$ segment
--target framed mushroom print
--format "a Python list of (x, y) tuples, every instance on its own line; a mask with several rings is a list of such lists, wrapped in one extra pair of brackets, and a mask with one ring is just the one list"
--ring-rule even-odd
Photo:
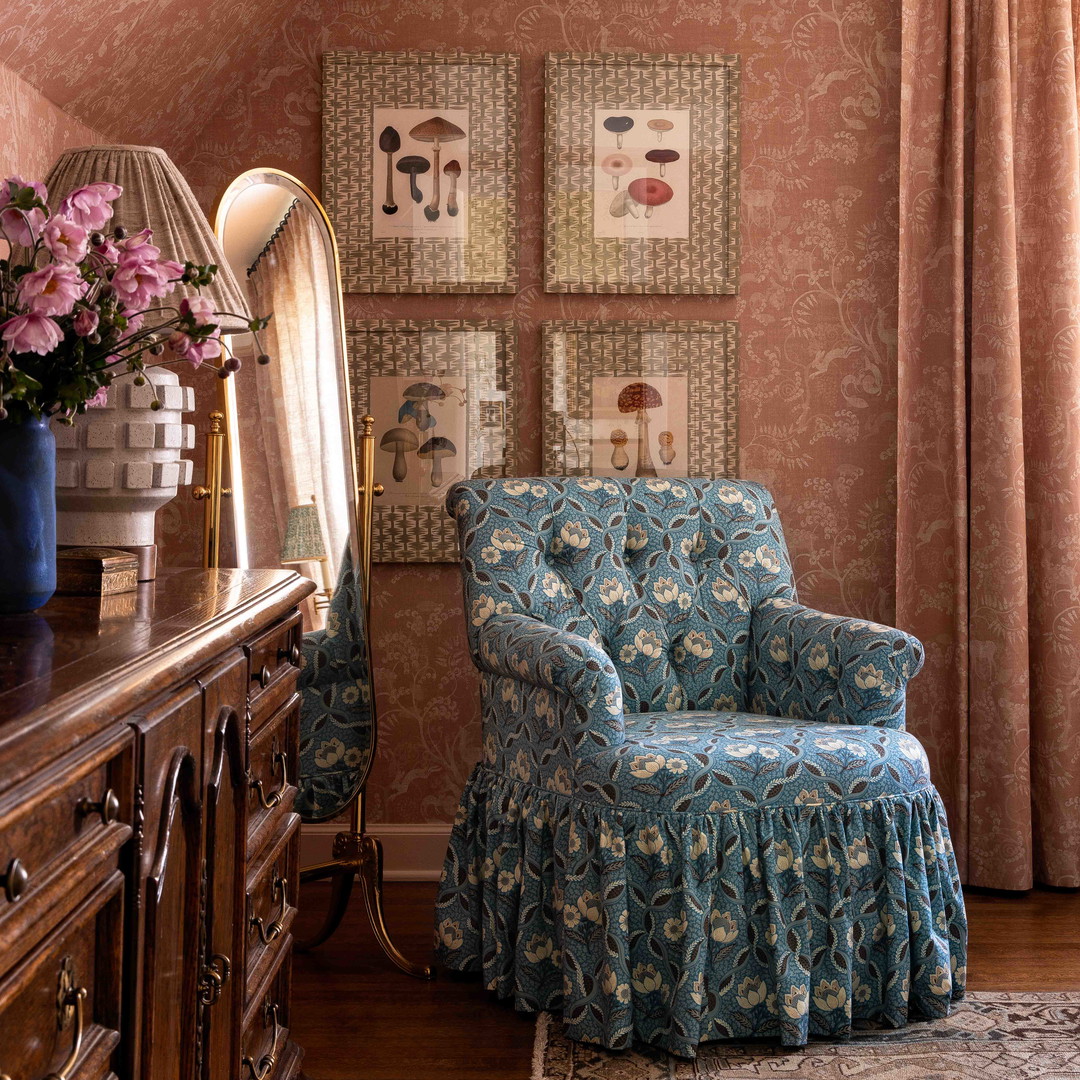
[(443, 508), (448, 487), (463, 478), (513, 476), (516, 462), (515, 414), (516, 331), (512, 321), (493, 319), (441, 320), (383, 320), (346, 321), (353, 417), (356, 424), (365, 413), (375, 417), (375, 480), (385, 490), (373, 503), (372, 559), (383, 562), (447, 562), (459, 559), (455, 525)]
[(543, 323), (544, 395), (544, 474), (712, 478), (738, 475), (737, 323), (701, 321), (637, 322), (553, 321)]
[(546, 57), (545, 202), (545, 286), (549, 293), (730, 294), (738, 289), (738, 161), (739, 57), (731, 55), (687, 54), (556, 53)]
[(344, 292), (368, 293), (507, 293), (516, 291), (518, 58), (512, 54), (330, 51), (324, 55), (323, 112), (323, 197), (338, 240)]

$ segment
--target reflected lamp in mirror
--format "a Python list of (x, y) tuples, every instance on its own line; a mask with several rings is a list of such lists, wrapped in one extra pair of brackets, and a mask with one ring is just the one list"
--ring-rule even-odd
[(332, 595), (332, 586), (329, 578), (328, 557), (315, 496), (312, 494), (311, 503), (290, 507), (280, 559), (282, 566), (318, 563), (323, 588), (315, 597), (316, 607), (321, 610), (328, 609)]

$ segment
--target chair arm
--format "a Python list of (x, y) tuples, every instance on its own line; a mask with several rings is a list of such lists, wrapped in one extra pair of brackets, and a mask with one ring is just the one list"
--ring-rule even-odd
[(613, 663), (602, 649), (580, 635), (557, 628), (520, 613), (492, 615), (479, 631), (477, 664), (481, 671), (514, 679), (528, 686), (552, 691), (573, 710), (573, 717), (564, 716), (574, 729), (574, 741), (579, 750), (588, 744), (599, 746), (619, 745), (624, 741), (622, 685)]
[(878, 624), (819, 612), (789, 600), (771, 597), (754, 608), (751, 618), (752, 641), (750, 694), (754, 712), (835, 723), (881, 726), (904, 730), (906, 684), (921, 668), (925, 654), (919, 640), (899, 630)]

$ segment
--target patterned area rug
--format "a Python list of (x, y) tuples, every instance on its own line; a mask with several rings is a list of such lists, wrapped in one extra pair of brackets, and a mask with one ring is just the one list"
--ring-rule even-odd
[(679, 1059), (657, 1050), (606, 1051), (570, 1041), (563, 1034), (560, 1021), (545, 1013), (537, 1021), (532, 1080), (810, 1080), (1056, 1080), (1080, 1080), (1080, 993), (986, 992), (969, 994), (946, 1020), (914, 1023), (902, 1029), (865, 1029), (844, 1042), (813, 1042), (794, 1051), (763, 1042), (704, 1044), (695, 1062)]

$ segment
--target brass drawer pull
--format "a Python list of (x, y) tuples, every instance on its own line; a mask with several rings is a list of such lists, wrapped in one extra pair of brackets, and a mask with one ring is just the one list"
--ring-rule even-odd
[(281, 1030), (278, 1019), (278, 1004), (271, 1005), (267, 1003), (264, 1007), (264, 1022), (268, 1027), (272, 1022), (272, 1038), (270, 1052), (266, 1055), (256, 1064), (246, 1055), (242, 1058), (241, 1069), (247, 1069), (250, 1080), (266, 1080), (276, 1068)]
[(228, 956), (221, 954), (213, 954), (210, 958), (208, 965), (204, 968), (201, 976), (198, 990), (201, 1003), (207, 1006), (212, 1006), (219, 1000), (224, 986), (231, 976), (231, 962)]
[(294, 666), (299, 666), (301, 659), (301, 652), (298, 645), (294, 644), (288, 648), (278, 648), (277, 657), (279, 662), (287, 660)]
[(276, 896), (280, 891), (280, 911), (277, 918), (265, 927), (261, 918), (253, 914), (249, 920), (250, 926), (256, 930), (263, 944), (268, 945), (281, 935), (284, 929), (284, 920), (288, 909), (287, 892), (287, 878), (281, 877), (275, 873), (272, 888), (272, 896)]
[(84, 1002), (87, 996), (87, 990), (82, 987), (71, 989), (63, 1000), (59, 1003), (62, 1009), (74, 1006), (75, 1018), (75, 1029), (72, 1049), (68, 1057), (58, 1071), (47, 1075), (44, 1080), (70, 1080), (80, 1055), (84, 1032)]
[(4, 874), (0, 875), (0, 881), (7, 899), (11, 903), (17, 902), (24, 894), (29, 884), (29, 874), (25, 867), (17, 857), (10, 861)]
[(79, 800), (76, 806), (77, 813), (82, 817), (86, 817), (92, 814), (100, 814), (103, 825), (107, 826), (113, 823), (118, 819), (120, 808), (119, 798), (112, 788), (107, 788), (100, 801), (94, 802), (85, 797)]
[(272, 809), (281, 803), (284, 791), (288, 784), (287, 775), (288, 758), (286, 754), (276, 750), (272, 756), (272, 776), (280, 773), (281, 783), (277, 790), (273, 791), (269, 795), (265, 794), (262, 781), (253, 777), (249, 781), (251, 787), (255, 792), (261, 806), (265, 809)]
[(268, 666), (264, 664), (257, 672), (252, 674), (251, 678), (253, 682), (257, 682), (260, 688), (266, 688), (270, 682), (271, 674)]

